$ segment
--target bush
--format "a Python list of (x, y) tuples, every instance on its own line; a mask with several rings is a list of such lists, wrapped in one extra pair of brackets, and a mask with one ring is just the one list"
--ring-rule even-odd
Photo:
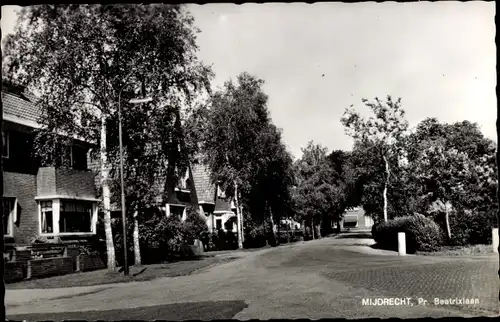
[(397, 243), (398, 245), (397, 234), (403, 231), (406, 235), (406, 247), (407, 253), (414, 253), (417, 251), (436, 251), (442, 244), (442, 233), (438, 225), (432, 220), (422, 215), (418, 214), (417, 215), (401, 217), (378, 224), (372, 227), (372, 235), (378, 246), (386, 249), (397, 250)]
[(448, 239), (446, 231), (445, 213), (439, 213), (434, 216), (435, 220), (441, 229), (443, 239), (448, 246), (459, 246), (485, 244), (492, 244), (492, 233), (491, 229), (496, 225), (496, 213), (493, 211), (488, 212), (466, 211), (454, 211), (449, 214), (449, 218), (451, 234), (451, 239)]
[(190, 245), (194, 244), (194, 240), (198, 239), (202, 240), (204, 236), (208, 233), (208, 227), (204, 218), (203, 219), (195, 207), (190, 207), (187, 212), (187, 216), (186, 220), (183, 224), (183, 233), (185, 242)]

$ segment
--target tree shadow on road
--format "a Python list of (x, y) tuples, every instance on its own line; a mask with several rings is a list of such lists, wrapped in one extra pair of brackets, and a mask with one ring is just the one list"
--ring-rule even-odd
[(356, 239), (371, 239), (373, 238), (371, 234), (372, 233), (359, 233), (357, 234), (340, 235), (336, 238), (341, 239), (345, 239), (349, 238)]
[(193, 302), (169, 304), (164, 305), (122, 309), (101, 311), (64, 312), (56, 313), (27, 314), (11, 315), (7, 317), (10, 321), (50, 321), (79, 320), (93, 321), (98, 320), (110, 321), (117, 320), (168, 320), (172, 321), (191, 320), (201, 320), (230, 319), (248, 306), (244, 301), (206, 301), (204, 302)]

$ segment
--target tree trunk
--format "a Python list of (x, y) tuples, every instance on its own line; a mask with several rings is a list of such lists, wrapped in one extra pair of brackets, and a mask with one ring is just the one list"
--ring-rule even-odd
[(451, 240), (451, 232), (449, 220), (449, 214), (448, 207), (447, 203), (444, 204), (445, 208), (445, 218), (447, 234), (449, 240)]
[(273, 210), (269, 209), (269, 216), (271, 227), (271, 231), (273, 235), (274, 237), (276, 232), (275, 227), (274, 220), (272, 211)]
[(241, 234), (242, 242), (243, 244), (245, 240), (244, 227), (244, 217), (243, 206), (240, 206), (240, 210), (241, 226), (240, 224), (241, 228)]
[(341, 223), (340, 214), (338, 214), (336, 218), (337, 222), (337, 233), (340, 234), (341, 232), (341, 225), (340, 227)]
[(322, 238), (321, 231), (321, 225), (319, 224), (317, 225), (316, 226), (316, 238), (318, 239)]
[(313, 241), (315, 239), (314, 226), (314, 219), (312, 219), (311, 222), (311, 229), (312, 237)]
[(140, 249), (139, 232), (138, 216), (138, 212), (136, 210), (134, 213), (134, 224), (133, 237), (134, 253), (135, 265), (141, 265), (142, 262), (141, 257)]
[(387, 210), (388, 208), (387, 192), (389, 179), (390, 173), (389, 168), (389, 164), (387, 159), (385, 155), (383, 157), (385, 164), (386, 174), (386, 178), (384, 186), (383, 196), (384, 202), (384, 221), (387, 222), (388, 218)]
[(238, 187), (236, 181), (234, 183), (235, 193), (234, 191), (235, 205), (237, 214), (237, 221), (238, 241), (238, 248), (241, 249), (243, 248), (243, 245), (241, 233), (241, 215), (239, 207), (238, 192)]
[(110, 197), (109, 176), (109, 167), (107, 159), (106, 134), (107, 134), (106, 127), (106, 121), (105, 117), (102, 117), (101, 122), (100, 152), (101, 162), (101, 180), (103, 204), (104, 220), (105, 236), (106, 240), (107, 258), (107, 267), (110, 272), (114, 272), (116, 267), (115, 251), (111, 223)]

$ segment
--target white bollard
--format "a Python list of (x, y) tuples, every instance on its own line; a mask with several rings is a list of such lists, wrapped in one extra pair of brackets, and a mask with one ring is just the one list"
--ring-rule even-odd
[(406, 248), (405, 233), (403, 232), (399, 232), (398, 235), (398, 255), (401, 256), (405, 256), (406, 254)]
[(499, 241), (499, 235), (498, 228), (492, 228), (492, 244), (494, 253), (498, 253)]

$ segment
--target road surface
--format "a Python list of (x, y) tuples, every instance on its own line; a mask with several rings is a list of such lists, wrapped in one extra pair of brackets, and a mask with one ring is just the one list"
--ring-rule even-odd
[[(209, 319), (216, 318), (255, 319), (286, 318), (390, 318), (465, 316), (494, 316), (499, 314), (498, 297), (498, 259), (496, 255), (469, 257), (408, 256), (399, 258), (394, 252), (373, 250), (362, 244), (373, 243), (369, 240), (351, 238), (326, 238), (318, 240), (304, 242), (240, 254), (240, 259), (203, 270), (193, 275), (158, 279), (153, 281), (74, 288), (39, 290), (6, 290), (7, 318), (58, 319), (56, 313), (65, 312), (65, 318), (78, 319), (101, 318), (110, 319), (141, 318), (140, 312), (148, 309), (154, 313), (144, 313), (145, 319)], [(442, 300), (453, 299), (478, 301), (473, 304), (434, 304), (435, 297)], [(366, 305), (371, 298), (371, 303), (386, 302), (385, 305)], [(197, 314), (196, 306), (202, 307)], [(394, 299), (410, 298), (404, 301)], [(223, 308), (226, 315), (220, 315)]]

